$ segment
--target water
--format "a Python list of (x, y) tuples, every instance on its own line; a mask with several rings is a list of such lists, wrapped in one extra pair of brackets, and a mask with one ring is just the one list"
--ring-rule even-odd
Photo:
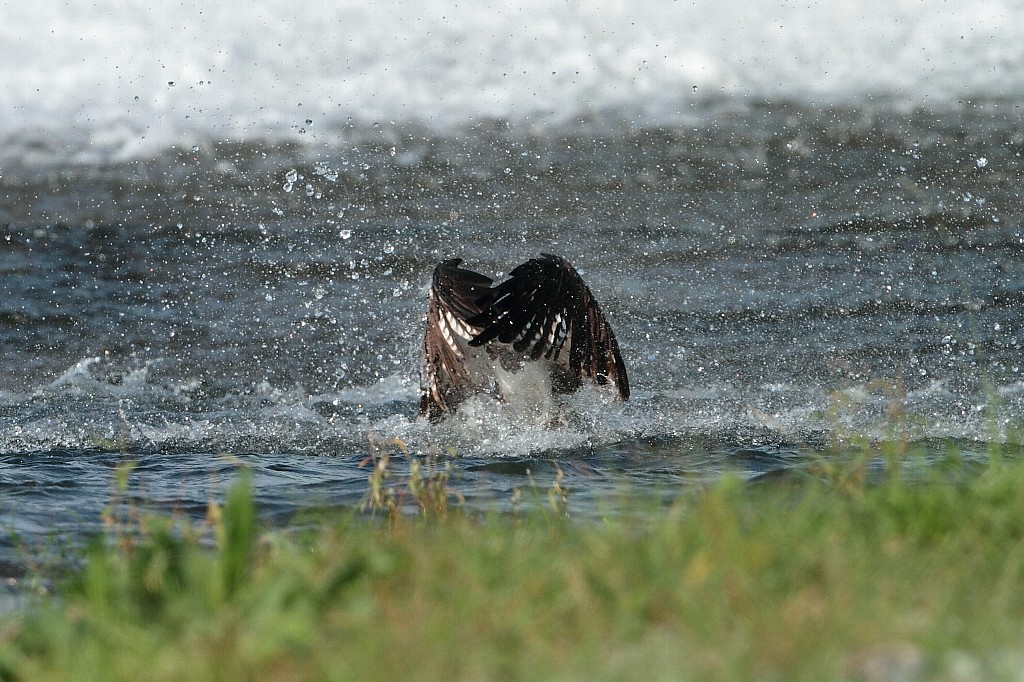
[[(0, 118), (0, 521), (0, 574), (23, 574), (26, 555), (55, 537), (75, 542), (100, 528), (118, 464), (136, 461), (130, 495), (143, 506), (200, 516), (242, 463), (253, 468), (260, 511), (269, 522), (285, 523), (303, 509), (357, 506), (365, 492), (371, 439), (399, 439), (417, 453), (451, 453), (452, 485), (476, 507), (509, 508), (515, 488), (546, 487), (563, 470), (574, 514), (597, 515), (624, 488), (664, 500), (730, 470), (751, 479), (805, 469), (821, 450), (842, 439), (907, 437), (939, 456), (951, 440), (970, 454), (1015, 437), (1024, 409), (1022, 172), (1024, 83), (1017, 6), (965, 2), (937, 11), (918, 3), (796, 5), (609, 5), (554, 9), (539, 3), (505, 15), (507, 30), (494, 30), (486, 4), (446, 15), (439, 6), (314, 7), (288, 23), (294, 9), (266, 1), (239, 17), (230, 3), (204, 3), (179, 15), (131, 3), (115, 17), (88, 5), (5, 4), (0, 40), (0, 87), (10, 106)], [(441, 258), (462, 257), (485, 273), (500, 274), (542, 250), (567, 256), (584, 275), (613, 325), (630, 372), (633, 399), (607, 404), (588, 392), (573, 396), (563, 428), (511, 422), (494, 405), (470, 405), (452, 422), (429, 428), (417, 417), (418, 349), (430, 271)]]

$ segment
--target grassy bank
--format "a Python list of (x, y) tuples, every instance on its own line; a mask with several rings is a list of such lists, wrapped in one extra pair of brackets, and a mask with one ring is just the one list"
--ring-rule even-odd
[[(976, 474), (905, 483), (893, 478), (869, 485), (856, 476), (812, 476), (750, 486), (729, 480), (660, 509), (641, 509), (601, 522), (566, 519), (564, 490), (538, 491), (539, 509), (516, 515), (473, 516), (437, 501), (443, 477), (419, 489), (425, 513), (414, 518), (382, 514), (376, 523), (354, 515), (318, 520), (304, 532), (261, 531), (244, 475), (205, 528), (166, 518), (143, 518), (141, 534), (123, 527), (90, 548), (81, 569), (51, 598), (39, 598), (23, 613), (0, 624), (0, 679), (782, 679), (1020, 679), (1024, 654), (1024, 466), (1007, 458)], [(376, 505), (388, 509), (390, 487), (378, 479)]]

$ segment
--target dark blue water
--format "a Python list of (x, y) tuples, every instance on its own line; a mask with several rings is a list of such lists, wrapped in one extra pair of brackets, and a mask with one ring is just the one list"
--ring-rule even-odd
[[(818, 458), (884, 439), (906, 439), (940, 455), (950, 440), (971, 453), (991, 442), (1015, 442), (1024, 412), (1024, 246), (1020, 104), (993, 100), (916, 109), (886, 104), (830, 108), (779, 102), (709, 106), (686, 125), (640, 127), (615, 117), (540, 128), (494, 122), (433, 135), (386, 126), (323, 131), (315, 144), (207, 141), (140, 160), (83, 164), (13, 161), (0, 176), (0, 524), (12, 532), (0, 541), (0, 565), (9, 576), (24, 570), (24, 552), (57, 535), (74, 542), (101, 527), (101, 512), (114, 493), (114, 467), (136, 461), (129, 492), (141, 506), (201, 516), (242, 464), (253, 468), (260, 511), (269, 522), (284, 523), (307, 508), (356, 507), (365, 495), (371, 439), (399, 439), (417, 455), (442, 454), (455, 488), (471, 506), (508, 508), (515, 488), (546, 487), (563, 470), (575, 515), (599, 515), (606, 501), (625, 488), (663, 500), (732, 470), (752, 480), (779, 471), (803, 471)], [(417, 417), (418, 353), (429, 273), (438, 259), (454, 257), (495, 276), (543, 250), (564, 255), (584, 274), (614, 327), (630, 372), (633, 399), (608, 404), (589, 393), (573, 396), (565, 427), (517, 423), (495, 405), (474, 405), (449, 423), (430, 428)]]

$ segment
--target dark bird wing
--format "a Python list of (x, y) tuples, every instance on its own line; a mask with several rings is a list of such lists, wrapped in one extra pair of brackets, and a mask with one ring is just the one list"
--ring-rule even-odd
[(495, 339), (534, 360), (546, 358), (565, 370), (559, 389), (567, 393), (578, 389), (584, 376), (599, 385), (614, 383), (622, 399), (628, 399), (630, 391), (627, 374), (614, 333), (588, 287), (570, 263), (563, 258), (543, 253), (541, 258), (534, 258), (515, 268), (508, 279), (491, 290), (480, 312), (466, 320), (467, 325), (482, 330), (469, 341), (470, 346), (481, 346)]
[(465, 344), (480, 332), (481, 328), (468, 323), (467, 319), (484, 314), (490, 305), (492, 280), (484, 275), (458, 267), (462, 259), (451, 259), (442, 262), (434, 270), (431, 286), (422, 357), (424, 382), (421, 391), (421, 413), (433, 421), (452, 409), (472, 393), (477, 385), (465, 363)]

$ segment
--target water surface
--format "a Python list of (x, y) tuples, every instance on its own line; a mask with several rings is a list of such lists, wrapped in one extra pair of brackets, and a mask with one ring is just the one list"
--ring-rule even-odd
[[(996, 30), (988, 43), (965, 42), (965, 60), (928, 70), (905, 54), (898, 71), (852, 82), (848, 87), (816, 88), (819, 71), (777, 43), (764, 71), (705, 36), (694, 48), (717, 63), (724, 85), (715, 91), (660, 62), (648, 73), (658, 88), (622, 70), (649, 45), (642, 30), (654, 20), (648, 7), (638, 28), (621, 28), (619, 59), (590, 60), (591, 89), (538, 87), (534, 107), (484, 105), (496, 75), (488, 65), (483, 82), (453, 81), (439, 110), (413, 85), (424, 74), (407, 61), (383, 62), (396, 81), (342, 79), (366, 116), (315, 114), (272, 96), (277, 79), (263, 56), (252, 61), (252, 92), (245, 91), (241, 61), (222, 66), (237, 77), (212, 101), (181, 78), (135, 104), (128, 81), (113, 81), (86, 104), (78, 81), (59, 81), (46, 102), (19, 84), (16, 114), (0, 127), (0, 452), (0, 573), (20, 575), (27, 551), (58, 537), (73, 544), (101, 528), (117, 465), (135, 461), (129, 493), (138, 505), (200, 517), (242, 464), (254, 469), (257, 503), (266, 521), (283, 524), (308, 509), (355, 507), (365, 495), (372, 440), (398, 439), (416, 455), (442, 454), (454, 487), (472, 508), (511, 508), (516, 490), (548, 487), (561, 470), (573, 515), (599, 517), (623, 489), (664, 501), (733, 470), (747, 479), (806, 474), (818, 459), (888, 439), (902, 439), (936, 459), (954, 442), (970, 460), (994, 443), (1017, 442), (1024, 406), (1021, 312), (1024, 295), (1021, 94), (987, 60), (1016, 48)], [(430, 428), (417, 416), (419, 345), (430, 271), (441, 258), (463, 257), (469, 266), (496, 276), (542, 251), (565, 255), (583, 273), (613, 325), (629, 368), (633, 397), (623, 404), (586, 392), (570, 399), (562, 426), (517, 423), (492, 404), (471, 405), (449, 423)], [(314, 92), (335, 63), (303, 65), (287, 92)], [(871, 61), (892, 39), (860, 22), (852, 32)], [(897, 15), (930, 23), (942, 43), (951, 27), (913, 4), (891, 3)], [(275, 102), (273, 119), (238, 129), (256, 101)], [(988, 65), (967, 96), (952, 94), (971, 64)], [(425, 66), (436, 83), (446, 79), (443, 58), (425, 47)], [(513, 76), (508, 93), (526, 92), (535, 68)], [(79, 122), (61, 128), (61, 111), (79, 106)], [(36, 83), (31, 69), (12, 73), (12, 83)], [(169, 58), (185, 53), (156, 40), (153, 49)], [(403, 83), (422, 116), (400, 104)], [(788, 89), (766, 86), (785, 72), (793, 76)], [(297, 33), (282, 38), (298, 54), (304, 39)], [(606, 15), (584, 7), (586, 21), (601, 23)], [(139, 14), (142, 33), (161, 30)], [(581, 34), (565, 44), (591, 46)], [(47, 125), (33, 130), (26, 113)]]

